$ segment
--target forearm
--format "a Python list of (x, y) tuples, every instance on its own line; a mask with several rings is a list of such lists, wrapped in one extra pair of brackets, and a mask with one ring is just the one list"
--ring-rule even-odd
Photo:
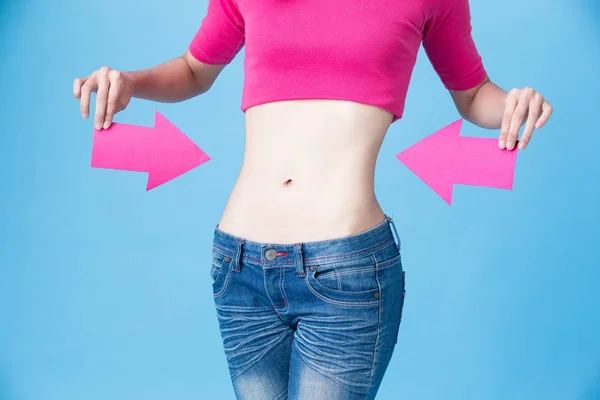
[(483, 128), (492, 129), (500, 129), (505, 109), (507, 92), (502, 89), (489, 80), (478, 89), (468, 107), (463, 113), (463, 117), (470, 122)]
[(195, 75), (188, 62), (183, 56), (165, 62), (151, 68), (142, 70), (125, 72), (133, 86), (133, 97), (145, 99), (160, 102), (171, 103), (186, 100), (207, 91), (210, 87), (212, 83), (207, 79), (203, 79)]

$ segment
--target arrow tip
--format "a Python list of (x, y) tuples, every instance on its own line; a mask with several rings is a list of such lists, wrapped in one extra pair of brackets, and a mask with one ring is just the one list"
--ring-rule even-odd
[(452, 171), (447, 168), (448, 157), (452, 155), (453, 144), (459, 136), (462, 125), (463, 119), (461, 118), (449, 124), (430, 135), (403, 151), (397, 154), (396, 158), (401, 162), (436, 193), (448, 204), (451, 205), (453, 192), (453, 180)]
[(158, 142), (161, 148), (159, 153), (160, 157), (149, 171), (147, 186), (146, 191), (151, 190), (177, 177), (186, 173), (204, 163), (210, 160), (210, 157), (182, 132), (166, 118), (156, 110), (155, 115), (155, 128), (160, 134), (160, 139)]

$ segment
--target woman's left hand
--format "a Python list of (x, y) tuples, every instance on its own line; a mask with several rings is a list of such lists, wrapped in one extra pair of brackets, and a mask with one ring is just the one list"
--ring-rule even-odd
[[(518, 149), (524, 149), (531, 139), (534, 129), (539, 129), (545, 124), (551, 115), (553, 110), (551, 105), (546, 101), (540, 93), (529, 87), (521, 89), (513, 89), (509, 91), (506, 97), (504, 114), (501, 126), (501, 130), (499, 140), (499, 147), (503, 149), (513, 150), (518, 142)], [(521, 127), (525, 122), (525, 127), (520, 141), (518, 135)]]

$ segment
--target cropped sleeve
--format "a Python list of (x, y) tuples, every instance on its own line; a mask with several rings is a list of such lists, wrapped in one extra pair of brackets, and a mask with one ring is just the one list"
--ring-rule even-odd
[(469, 0), (437, 0), (424, 2), (429, 6), (424, 8), (425, 16), (425, 24), (423, 40), (423, 47), (434, 69), (439, 76), (446, 89), (457, 91), (470, 89), (483, 82), (487, 75), (480, 56), (471, 35), (471, 18)]
[(193, 38), (189, 46), (190, 53), (199, 61), (209, 64), (227, 64), (231, 62), (244, 45), (245, 36), (244, 25), (244, 21), (236, 4), (236, 0), (209, 0), (207, 13), (203, 19), (199, 29)]

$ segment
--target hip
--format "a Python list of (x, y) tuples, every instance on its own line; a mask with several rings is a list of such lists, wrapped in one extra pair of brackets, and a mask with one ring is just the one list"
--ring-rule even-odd
[[(217, 226), (214, 233), (211, 276), (213, 280), (213, 290), (216, 297), (226, 295), (229, 287), (236, 287), (236, 293), (244, 287), (251, 287), (254, 280), (257, 288), (268, 287), (269, 277), (275, 279), (273, 285), (277, 292), (284, 289), (289, 293), (299, 292), (294, 297), (306, 299), (306, 287), (316, 299), (335, 305), (345, 306), (349, 305), (376, 306), (380, 303), (380, 295), (399, 285), (403, 286), (404, 275), (402, 267), (400, 251), (400, 241), (395, 225), (390, 217), (384, 216), (384, 221), (366, 230), (356, 234), (327, 240), (284, 244), (265, 242), (257, 242), (226, 233)], [(287, 295), (274, 308), (288, 309)]]
[(218, 224), (221, 231), (229, 234), (258, 242), (290, 244), (300, 242), (309, 242), (329, 240), (348, 236), (365, 231), (384, 220), (385, 215), (376, 199), (359, 202), (334, 201), (330, 199), (301, 201), (301, 199), (290, 201), (269, 197), (261, 199), (252, 199), (246, 198), (239, 201), (229, 201)]

